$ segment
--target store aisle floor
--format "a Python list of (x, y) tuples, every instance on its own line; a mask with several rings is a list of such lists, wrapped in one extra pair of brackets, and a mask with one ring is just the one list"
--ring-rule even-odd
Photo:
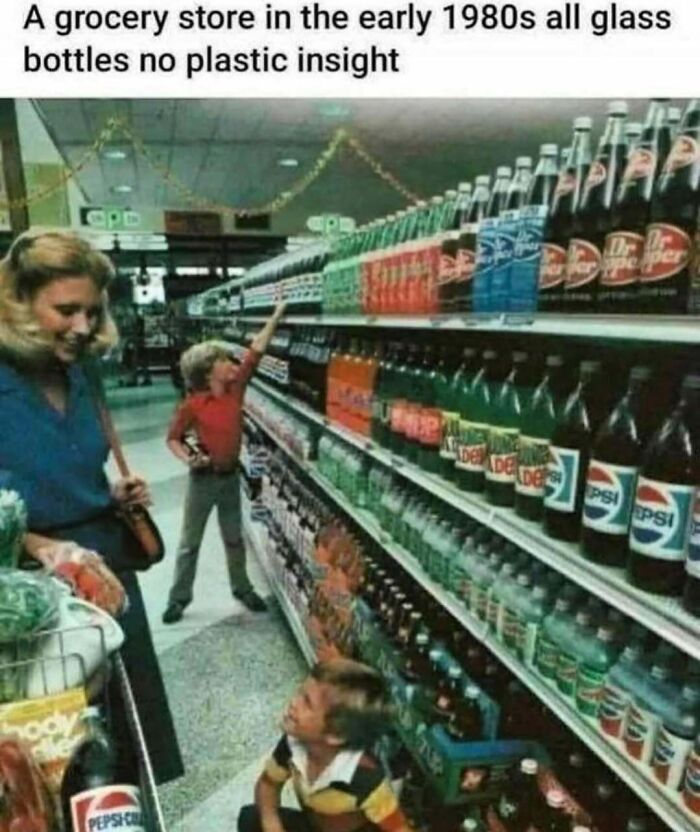
[(154, 499), (153, 513), (166, 541), (166, 560), (139, 578), (185, 762), (186, 776), (160, 790), (168, 832), (186, 832), (205, 829), (209, 832), (233, 832), (238, 806), (252, 798), (252, 788), (261, 760), (277, 738), (280, 710), (306, 671), (304, 662), (276, 607), (258, 565), (251, 559), (249, 566), (252, 582), (270, 602), (270, 613), (252, 615), (230, 596), (223, 549), (214, 517), (210, 521), (201, 551), (194, 601), (181, 622), (167, 627), (161, 622), (172, 575), (187, 475), (183, 466), (166, 450), (164, 436), (176, 400), (167, 383), (158, 383), (152, 387), (114, 392), (114, 417), (131, 467), (150, 482)]

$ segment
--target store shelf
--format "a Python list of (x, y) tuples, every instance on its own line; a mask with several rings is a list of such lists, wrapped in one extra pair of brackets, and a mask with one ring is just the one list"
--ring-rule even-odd
[(287, 449), (272, 432), (250, 413), (251, 418), (287, 455), (301, 466), (312, 480), (404, 569), (492, 653), (563, 722), (660, 817), (676, 832), (698, 832), (697, 820), (686, 812), (679, 797), (662, 792), (643, 768), (630, 760), (619, 745), (608, 741), (598, 731), (595, 723), (581, 716), (572, 704), (560, 696), (557, 689), (521, 663), (488, 629), (488, 625), (472, 616), (457, 599), (427, 575), (412, 555), (392, 540), (382, 529), (370, 513), (351, 504), (346, 497), (319, 474), (313, 466), (301, 460)]
[(688, 655), (700, 660), (700, 620), (686, 613), (678, 599), (658, 596), (639, 590), (628, 583), (623, 570), (599, 566), (585, 559), (575, 545), (560, 542), (545, 536), (539, 525), (519, 518), (512, 510), (493, 507), (480, 497), (467, 494), (441, 478), (428, 473), (361, 436), (331, 422), (305, 405), (286, 396), (267, 384), (254, 380), (259, 389), (317, 424), (323, 425), (328, 431), (362, 451), (372, 459), (390, 468), (408, 481), (432, 494), (508, 539), (545, 564), (564, 575), (582, 588), (615, 607)]
[(262, 528), (261, 524), (249, 519), (249, 513), (244, 510), (242, 514), (242, 524), (243, 532), (263, 570), (278, 603), (286, 619), (299, 648), (307, 663), (311, 666), (316, 662), (316, 657), (307, 633), (296, 611), (292, 606), (274, 574), (260, 536)]
[[(432, 316), (376, 315), (286, 315), (283, 323), (335, 327), (367, 327), (459, 331), (498, 332), (528, 335), (555, 335), (590, 338), (605, 338), (619, 340), (638, 340), (648, 342), (700, 344), (700, 319), (690, 316), (652, 316), (598, 315), (566, 315), (551, 313), (541, 313), (531, 317), (504, 315), (494, 317), (480, 316), (437, 315)], [(264, 322), (268, 317), (240, 312), (235, 317), (252, 322)]]

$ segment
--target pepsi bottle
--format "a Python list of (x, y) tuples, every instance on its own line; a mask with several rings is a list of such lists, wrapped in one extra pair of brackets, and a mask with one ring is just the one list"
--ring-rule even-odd
[(634, 367), (631, 372), (627, 391), (600, 428), (594, 443), (587, 475), (584, 499), (582, 541), (584, 554), (592, 561), (609, 566), (624, 567), (627, 555), (627, 543), (638, 470), (644, 447), (650, 435), (653, 410), (649, 395), (650, 370), (646, 367)]
[(700, 375), (691, 374), (684, 378), (680, 403), (654, 435), (645, 451), (637, 483), (629, 543), (628, 574), (632, 583), (641, 589), (663, 595), (680, 595), (684, 585), (684, 566), (694, 491), (698, 483), (698, 467), (697, 460), (700, 450)]

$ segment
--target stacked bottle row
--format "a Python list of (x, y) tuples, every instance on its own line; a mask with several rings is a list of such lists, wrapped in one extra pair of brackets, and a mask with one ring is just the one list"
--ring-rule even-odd
[[(328, 570), (338, 568), (353, 576), (354, 591), (374, 614), (374, 620), (401, 657), (400, 671), (406, 682), (416, 686), (422, 693), (416, 697), (427, 722), (441, 724), (455, 741), (480, 740), (483, 730), (478, 702), (480, 689), (501, 705), (498, 736), (504, 739), (531, 738), (548, 745), (557, 778), (591, 814), (599, 832), (652, 832), (662, 828), (617, 779), (590, 757), (568, 730), (537, 700), (509, 672), (481, 643), (458, 625), (446, 610), (373, 542), (338, 515), (315, 491), (307, 486), (291, 463), (278, 453), (273, 454), (265, 488), (275, 490), (270, 503), (276, 527), (299, 552), (303, 562), (313, 559), (324, 567), (319, 573), (321, 580)], [(522, 788), (519, 765), (504, 784), (502, 798), (495, 807), (509, 832), (524, 832), (532, 822), (537, 829), (567, 832), (572, 828), (572, 819), (562, 814), (559, 798), (548, 794), (549, 801)], [(338, 644), (346, 655), (351, 654), (353, 642), (347, 632), (340, 632)], [(430, 829), (462, 829), (446, 822)], [(619, 635), (621, 621), (608, 614), (605, 620), (612, 620)], [(445, 810), (442, 816), (454, 818), (456, 810)], [(582, 598), (577, 598), (584, 608), (589, 604)]]
[[(693, 782), (699, 760), (692, 747), (697, 738), (696, 753), (700, 748), (700, 664), (685, 660), (669, 644), (654, 645), (648, 633), (568, 582), (497, 535), (445, 507), (423, 492), (402, 487), (396, 477), (381, 467), (373, 467), (351, 490), (373, 510), (382, 528), (420, 563), (426, 574), (459, 599), (468, 611), (526, 666), (542, 674), (584, 717), (595, 720), (604, 736), (620, 740), (630, 758), (650, 767), (649, 772), (662, 786), (675, 794), (682, 784), (686, 765), (690, 765), (685, 799), (688, 806), (698, 810)], [(319, 469), (340, 487), (343, 483), (343, 459), (323, 439), (319, 447)]]
[(498, 167), (492, 187), (490, 174), (454, 189), (374, 222), (337, 240), (324, 271), (323, 310), (334, 313), (425, 314), (463, 312), (532, 312), (536, 309), (581, 312), (646, 312), (679, 314), (698, 311), (698, 300), (692, 286), (694, 245), (700, 201), (700, 103), (691, 101), (676, 136), (667, 99), (652, 100), (643, 126), (627, 122), (628, 109), (625, 102), (613, 101), (595, 156), (591, 147), (592, 119), (585, 117), (575, 119), (572, 146), (564, 151), (561, 167), (556, 144), (544, 144), (533, 174), (531, 157), (518, 157), (514, 174), (509, 166)]
[(669, 595), (684, 595), (684, 604), (692, 614), (700, 614), (700, 545), (696, 490), (700, 484), (700, 375), (688, 374), (678, 389), (667, 366), (635, 366), (627, 371), (626, 388), (621, 396), (616, 386), (617, 369), (597, 360), (582, 360), (576, 368), (564, 352), (542, 355), (466, 348), (457, 371), (453, 370), (450, 348), (438, 350), (432, 345), (394, 343), (384, 352), (382, 346), (360, 348), (356, 341), (347, 352), (337, 350), (328, 365), (326, 415), (434, 474), (452, 481), (461, 491), (484, 495), (493, 506), (513, 507), (521, 518), (542, 522), (545, 533), (556, 540), (581, 541), (583, 554), (596, 564), (627, 568), (630, 582), (644, 590)]

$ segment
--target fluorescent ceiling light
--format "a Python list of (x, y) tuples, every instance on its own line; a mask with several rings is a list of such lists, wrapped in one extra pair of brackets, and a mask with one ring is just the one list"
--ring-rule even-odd
[(295, 158), (287, 157), (289, 158), (282, 158), (278, 160), (278, 164), (280, 167), (295, 168), (299, 166), (299, 161)]
[(126, 159), (127, 155), (126, 151), (118, 149), (108, 149), (103, 152), (103, 156), (107, 159), (113, 161), (121, 161)]
[(112, 187), (111, 189), (114, 193), (123, 194), (127, 194), (131, 193), (133, 189), (131, 185), (125, 184), (120, 184)]

